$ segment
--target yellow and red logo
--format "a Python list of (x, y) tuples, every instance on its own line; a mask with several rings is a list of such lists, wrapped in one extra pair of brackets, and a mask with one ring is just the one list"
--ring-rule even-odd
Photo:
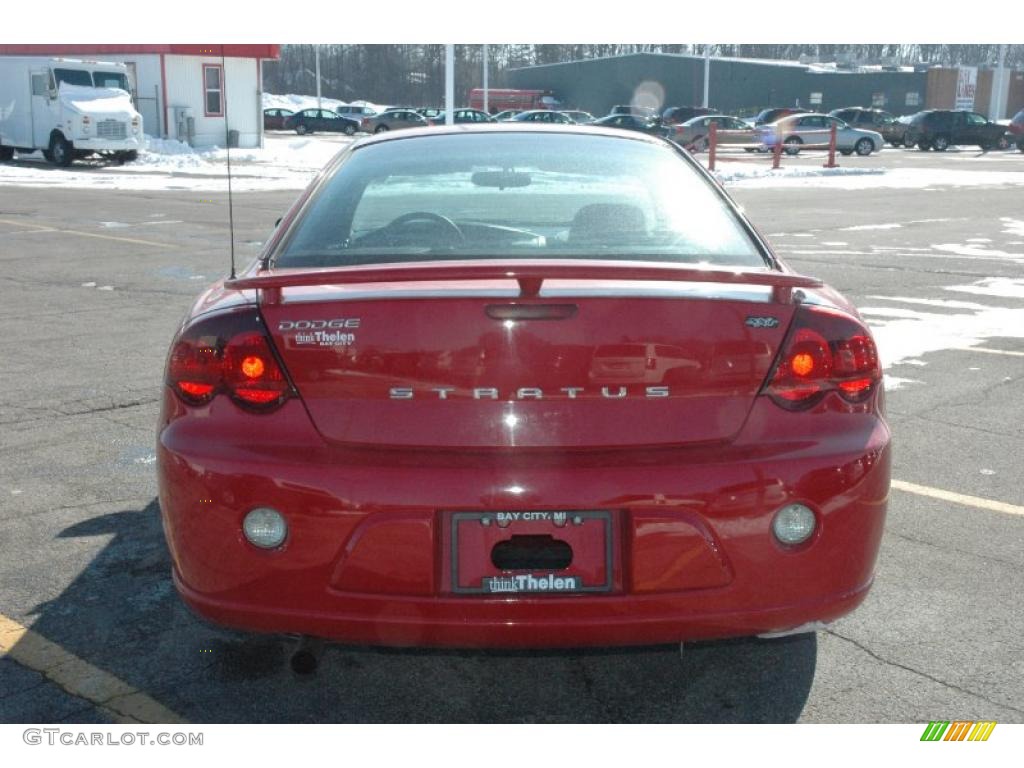
[(932, 721), (927, 726), (920, 740), (925, 741), (987, 741), (997, 723), (993, 721), (983, 721), (979, 722), (969, 721)]

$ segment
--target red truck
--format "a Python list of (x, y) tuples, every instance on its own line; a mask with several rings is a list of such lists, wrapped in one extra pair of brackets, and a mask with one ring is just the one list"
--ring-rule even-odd
[[(486, 111), (494, 113), (506, 110), (557, 109), (561, 104), (550, 90), (492, 89), (488, 89), (488, 102)], [(469, 106), (474, 109), (484, 110), (484, 91), (481, 87), (469, 90)]]

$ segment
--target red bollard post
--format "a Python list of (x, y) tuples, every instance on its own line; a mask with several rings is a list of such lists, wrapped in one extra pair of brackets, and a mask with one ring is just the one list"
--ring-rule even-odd
[(709, 162), (708, 166), (709, 170), (714, 171), (715, 167), (717, 142), (717, 123), (711, 122), (709, 126), (708, 146), (709, 156)]
[(836, 123), (832, 123), (830, 131), (829, 152), (827, 163), (825, 163), (823, 167), (828, 168), (834, 168), (839, 165), (835, 162), (835, 157), (837, 137)]

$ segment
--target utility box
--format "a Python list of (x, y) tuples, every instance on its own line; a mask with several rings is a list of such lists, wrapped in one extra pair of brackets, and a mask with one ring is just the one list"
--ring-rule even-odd
[(194, 144), (195, 134), (195, 121), (192, 107), (173, 107), (173, 123), (175, 126), (175, 137), (179, 140), (191, 146)]

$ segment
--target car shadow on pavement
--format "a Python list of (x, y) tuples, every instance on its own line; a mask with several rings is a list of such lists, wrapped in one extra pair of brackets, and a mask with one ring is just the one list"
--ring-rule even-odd
[(793, 722), (800, 716), (813, 682), (817, 651), (815, 634), (770, 641), (747, 639), (668, 647), (567, 651), (487, 651), (392, 649), (327, 645), (315, 675), (300, 677), (290, 672), (289, 660), (294, 641), (274, 636), (248, 636), (214, 628), (194, 617), (177, 598), (170, 577), (170, 563), (155, 499), (142, 509), (121, 511), (85, 520), (62, 531), (58, 538), (103, 536), (110, 540), (62, 594), (34, 609), (33, 631), (140, 690), (192, 722)]

